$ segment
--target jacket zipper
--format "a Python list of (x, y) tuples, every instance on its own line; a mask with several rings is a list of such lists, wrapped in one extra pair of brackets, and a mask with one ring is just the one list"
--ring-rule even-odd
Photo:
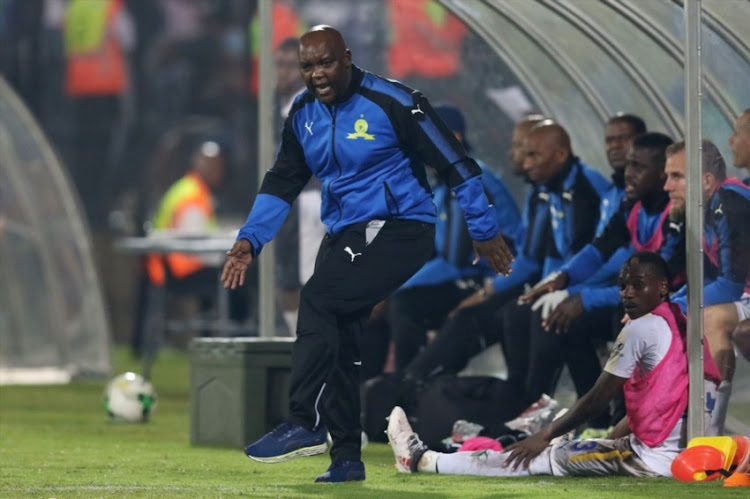
[(331, 225), (330, 231), (333, 235), (335, 226), (342, 218), (342, 207), (337, 198), (333, 194), (331, 188), (332, 183), (342, 175), (342, 170), (337, 158), (335, 148), (336, 111), (336, 106), (331, 109), (332, 122), (331, 131), (332, 134), (331, 139), (331, 148), (332, 156), (338, 170), (338, 176), (330, 182), (327, 187), (329, 198), (335, 202), (339, 212), (337, 220)]
[(394, 207), (396, 217), (400, 215), (399, 205), (396, 198), (392, 192), (387, 182), (383, 180), (383, 185), (385, 190), (386, 196), (386, 201), (390, 200)]

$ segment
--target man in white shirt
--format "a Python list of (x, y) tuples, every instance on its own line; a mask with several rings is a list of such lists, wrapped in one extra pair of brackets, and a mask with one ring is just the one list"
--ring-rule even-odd
[[(402, 409), (395, 407), (389, 420), (388, 435), (399, 471), (490, 476), (519, 476), (543, 474), (561, 476), (593, 476), (616, 475), (646, 477), (671, 476), (670, 468), (672, 460), (682, 449), (682, 437), (687, 401), (687, 358), (685, 352), (685, 319), (678, 307), (668, 301), (669, 272), (663, 259), (655, 253), (641, 252), (630, 257), (623, 266), (619, 278), (620, 298), (631, 321), (622, 329), (603, 372), (592, 389), (577, 401), (570, 411), (539, 432), (509, 447), (502, 452), (486, 450), (445, 454), (428, 450), (412, 430)], [(626, 396), (627, 415), (612, 432), (611, 439), (578, 440), (552, 444), (553, 439), (564, 435), (604, 409), (614, 395), (624, 388)], [(715, 390), (715, 381), (706, 383), (707, 389)], [(706, 372), (711, 376), (716, 376), (716, 372)]]

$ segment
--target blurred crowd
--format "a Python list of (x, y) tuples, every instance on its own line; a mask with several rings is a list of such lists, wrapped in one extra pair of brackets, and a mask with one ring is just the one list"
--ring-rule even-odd
[[(167, 187), (187, 170), (191, 153), (197, 142), (210, 138), (218, 141), (228, 150), (228, 181), (220, 195), (219, 214), (244, 214), (256, 189), (258, 58), (257, 0), (0, 0), (0, 72), (24, 99), (60, 153), (77, 188), (91, 226), (95, 231), (124, 220), (110, 220), (111, 211), (126, 207), (130, 223), (143, 224)], [(467, 29), (443, 9), (435, 10), (431, 2), (365, 1), (352, 5), (342, 0), (319, 2), (276, 0), (273, 4), (274, 25), (273, 46), (277, 50), (285, 40), (298, 36), (308, 27), (321, 23), (346, 26), (350, 47), (364, 67), (409, 81), (415, 87), (442, 85), (447, 89), (457, 75)], [(399, 32), (411, 31), (397, 12), (416, 8), (445, 18), (437, 50), (422, 42), (422, 52), (400, 49), (413, 41), (403, 39)], [(98, 29), (103, 31), (101, 68), (108, 75), (97, 83), (80, 71), (80, 59), (91, 58), (92, 46), (80, 48), (96, 37)], [(277, 61), (279, 98), (289, 98), (287, 86), (298, 84), (283, 75), (285, 61)], [(388, 37), (402, 40), (387, 47), (382, 45)], [(439, 60), (430, 57), (429, 49), (442, 54)], [(383, 50), (372, 50), (376, 41)]]
[[(99, 231), (107, 226), (109, 214), (130, 196), (136, 222), (142, 223), (168, 185), (186, 171), (192, 141), (210, 134), (232, 147), (231, 171), (242, 184), (253, 179), (248, 167), (253, 138), (249, 123), (254, 119), (249, 81), (249, 49), (248, 30), (254, 7), (251, 2), (161, 0), (152, 2), (126, 1), (81, 2), (60, 0), (26, 1), (5, 1), (0, 4), (0, 17), (6, 21), (0, 29), (2, 73), (21, 94), (60, 153), (78, 191), (91, 227)], [(96, 51), (103, 53), (99, 61), (92, 60)], [(96, 29), (105, 35), (96, 41)]]

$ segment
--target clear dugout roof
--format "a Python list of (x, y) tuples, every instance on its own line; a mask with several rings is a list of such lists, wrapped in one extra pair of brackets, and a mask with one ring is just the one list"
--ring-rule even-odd
[[(684, 133), (684, 14), (682, 1), (662, 0), (440, 0), (444, 5), (480, 35), (516, 76), (521, 85), (540, 110), (568, 125), (574, 143), (583, 149), (595, 137), (601, 137), (601, 123), (617, 111), (634, 111), (645, 119), (650, 129), (663, 131), (673, 136), (682, 137)], [(726, 143), (737, 115), (750, 105), (750, 0), (702, 0), (703, 135), (717, 143), (726, 157), (731, 157)], [(599, 157), (598, 164), (606, 164), (600, 144), (596, 143), (589, 152), (590, 157)]]

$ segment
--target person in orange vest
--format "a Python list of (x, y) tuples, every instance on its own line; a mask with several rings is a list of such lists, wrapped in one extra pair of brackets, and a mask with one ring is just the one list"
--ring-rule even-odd
[[(217, 227), (214, 207), (213, 194), (223, 183), (225, 172), (224, 160), (219, 145), (211, 140), (202, 143), (193, 157), (191, 169), (168, 189), (162, 198), (157, 212), (152, 222), (152, 228), (156, 230), (172, 229), (192, 233), (204, 233)], [(146, 263), (151, 284), (159, 286), (164, 285), (168, 271), (170, 279), (182, 280), (204, 269), (205, 265), (199, 256), (177, 253), (170, 253), (164, 258), (167, 269), (158, 255), (151, 255)]]
[(127, 89), (129, 82), (125, 57), (123, 53), (122, 24), (123, 0), (71, 0), (66, 13), (64, 33), (65, 51), (67, 61), (65, 87), (68, 96), (77, 97), (119, 95)]
[(73, 139), (71, 155), (68, 164), (90, 223), (95, 228), (103, 226), (106, 220), (108, 187), (104, 183), (111, 169), (110, 160), (113, 131), (119, 122), (121, 98), (130, 89), (127, 54), (134, 44), (134, 33), (132, 21), (125, 8), (123, 0), (70, 0), (66, 10), (63, 30), (66, 68), (64, 86), (65, 94), (72, 100), (73, 116)]
[[(272, 8), (273, 29), (272, 32), (272, 47), (273, 51), (277, 51), (284, 42), (291, 38), (296, 38), (303, 34), (306, 30), (306, 26), (299, 17), (293, 7), (287, 2), (283, 0), (274, 0)], [(249, 34), (251, 57), (250, 66), (250, 91), (253, 96), (257, 96), (259, 91), (259, 62), (260, 40), (260, 23), (257, 11), (251, 20), (249, 28)]]
[(461, 44), (467, 30), (465, 25), (435, 0), (388, 0), (387, 4), (389, 24), (392, 28), (390, 44), (388, 50), (388, 75), (397, 79), (413, 76), (428, 78), (445, 78), (457, 75), (460, 65)]
[[(162, 197), (155, 215), (152, 220), (152, 230), (172, 230), (190, 234), (204, 234), (216, 228), (217, 222), (216, 218), (214, 196), (225, 180), (225, 161), (222, 149), (216, 141), (204, 141), (197, 148), (192, 157), (191, 167), (185, 175), (170, 186)], [(216, 300), (219, 267), (213, 255), (201, 256), (180, 253), (158, 254), (154, 253), (145, 256), (145, 269), (150, 286), (157, 287), (165, 286), (169, 293), (198, 298), (201, 313), (207, 313), (212, 309)], [(148, 298), (144, 295), (138, 305), (137, 320), (132, 341), (133, 350), (137, 356), (141, 354), (146, 340), (144, 328), (148, 307), (145, 302)], [(247, 314), (247, 294), (231, 293), (230, 298), (230, 319), (243, 320)]]

